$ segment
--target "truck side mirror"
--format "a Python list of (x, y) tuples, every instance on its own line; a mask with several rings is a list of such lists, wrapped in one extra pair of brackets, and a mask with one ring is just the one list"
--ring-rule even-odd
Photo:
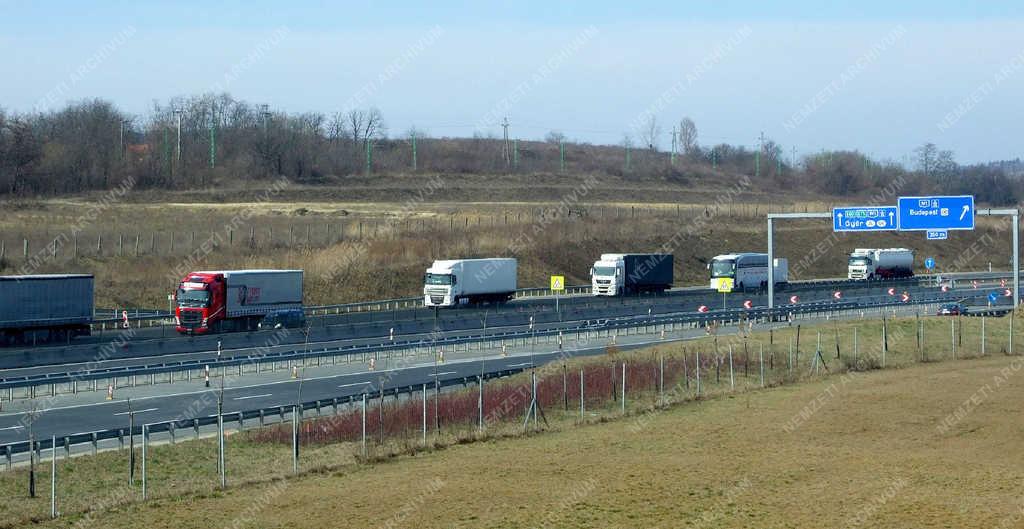
[(451, 284), (453, 285), (457, 284), (457, 277), (456, 275), (452, 275), (452, 279)]
[(618, 277), (622, 275), (622, 269), (620, 268), (616, 268), (616, 274), (615, 272), (616, 277)]

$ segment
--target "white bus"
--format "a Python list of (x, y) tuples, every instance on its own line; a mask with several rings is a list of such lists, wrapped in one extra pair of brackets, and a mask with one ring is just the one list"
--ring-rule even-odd
[[(764, 253), (734, 253), (715, 256), (708, 265), (710, 276), (710, 288), (718, 290), (723, 282), (732, 281), (732, 290), (761, 289), (767, 288), (768, 274), (768, 255)], [(788, 261), (784, 258), (776, 258), (774, 265), (774, 281), (776, 285), (788, 283)]]

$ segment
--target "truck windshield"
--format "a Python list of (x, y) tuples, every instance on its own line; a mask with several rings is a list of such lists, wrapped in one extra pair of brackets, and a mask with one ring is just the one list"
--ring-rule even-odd
[(614, 267), (599, 266), (595, 266), (593, 270), (593, 276), (614, 276), (615, 274), (616, 268)]
[(849, 260), (849, 265), (854, 266), (862, 266), (871, 264), (871, 260), (867, 258), (861, 257), (850, 257)]
[(201, 308), (208, 307), (210, 297), (208, 291), (202, 290), (191, 290), (179, 289), (177, 293), (177, 300), (180, 307)]
[(452, 284), (452, 276), (449, 274), (435, 274), (427, 273), (425, 279), (425, 284), (430, 285), (448, 285)]
[(735, 277), (735, 260), (715, 260), (712, 261), (710, 270), (712, 278), (719, 277)]

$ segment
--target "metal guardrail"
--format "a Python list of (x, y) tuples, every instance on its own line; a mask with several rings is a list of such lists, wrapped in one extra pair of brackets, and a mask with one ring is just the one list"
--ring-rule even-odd
[[(237, 357), (209, 363), (211, 369), (218, 367), (239, 366), (254, 362), (298, 360), (313, 357), (389, 351), (413, 348), (448, 346), (486, 341), (501, 342), (508, 340), (561, 336), (566, 333), (581, 332), (605, 332), (606, 336), (618, 336), (618, 331), (634, 328), (646, 328), (669, 324), (691, 324), (698, 326), (718, 322), (725, 324), (738, 323), (751, 320), (782, 321), (793, 315), (846, 313), (860, 310), (881, 309), (898, 306), (917, 306), (939, 304), (962, 298), (953, 292), (906, 302), (891, 300), (870, 303), (821, 301), (780, 308), (729, 309), (693, 314), (680, 314), (645, 316), (635, 316), (585, 323), (569, 328), (528, 331), (510, 331), (499, 333), (443, 339), (434, 341), (414, 340), (398, 343), (360, 345), (321, 350), (270, 354), (257, 357)], [(128, 434), (141, 435), (142, 427), (138, 426), (131, 434), (126, 427), (59, 436), (57, 446), (70, 452), (72, 446), (91, 443), (95, 449), (97, 443), (103, 440), (120, 439), (122, 444)], [(146, 426), (150, 433), (168, 432), (173, 437), (176, 430), (193, 429), (198, 437), (199, 427), (217, 424), (216, 415), (187, 418), (150, 424)], [(246, 420), (259, 418), (261, 426), (267, 416), (282, 415), (292, 406), (275, 406), (224, 414), (224, 421), (238, 421), (241, 427)], [(339, 404), (354, 402), (358, 395), (306, 401), (298, 405), (302, 411), (332, 406), (336, 409)], [(208, 362), (195, 361), (144, 367), (144, 374), (180, 370), (185, 366), (197, 367)], [(29, 440), (0, 446), (10, 468), (12, 456), (31, 450)], [(396, 395), (417, 390), (422, 386), (422, 382), (413, 385), (384, 388), (385, 395)], [(485, 379), (504, 377), (524, 370), (506, 368), (482, 373)], [(464, 384), (469, 380), (463, 376), (436, 379), (440, 387)], [(126, 368), (116, 368), (86, 375), (107, 378), (114, 374), (125, 375)], [(24, 381), (10, 380), (0, 383), (0, 387), (6, 388), (39, 382), (26, 376)], [(35, 442), (35, 450), (50, 449), (52, 440), (43, 439)], [(1009, 312), (1012, 307), (992, 308), (992, 313)], [(46, 383), (57, 383), (58, 377), (45, 376)]]
[[(143, 424), (130, 428), (117, 428), (59, 436), (56, 436), (56, 447), (53, 438), (4, 444), (0, 450), (6, 460), (7, 468), (11, 468), (13, 456), (34, 449), (38, 452), (55, 448), (63, 448), (68, 455), (73, 445), (91, 444), (96, 451), (99, 441), (118, 439), (123, 449), (125, 437), (143, 435)], [(177, 431), (192, 429), (198, 438), (200, 427), (218, 424), (218, 418), (215, 414), (146, 424), (148, 434), (161, 433), (168, 433), (173, 439)], [(265, 424), (267, 418), (277, 416), (283, 421), (285, 414), (292, 411), (293, 405), (281, 405), (222, 414), (224, 423), (237, 422), (242, 430), (245, 420), (258, 419), (261, 427)], [(319, 399), (298, 403), (294, 406), (301, 414), (308, 410), (316, 410), (318, 414), (324, 408), (333, 408), (336, 412), (339, 405), (355, 403), (357, 395)], [(375, 390), (373, 395), (395, 396), (405, 393), (410, 393), (421, 388), (422, 384), (405, 386), (397, 386)], [(438, 389), (465, 384), (471, 379), (476, 380), (477, 374), (469, 378), (461, 376), (444, 378), (435, 375)], [(506, 368), (481, 374), (484, 380), (507, 377), (525, 370), (525, 368)]]
[[(339, 304), (307, 306), (303, 308), (309, 316), (339, 314), (357, 312), (377, 312), (411, 308), (419, 308), (424, 306), (422, 296)], [(978, 272), (958, 273), (954, 275), (936, 274), (924, 274), (902, 279), (879, 280), (874, 283), (889, 285), (919, 285), (937, 282), (937, 278), (950, 279), (957, 281), (975, 279), (1004, 279), (1012, 276), (1012, 271), (999, 271), (997, 272)], [(141, 327), (143, 322), (150, 322), (150, 326), (156, 326), (151, 322), (172, 318), (174, 314), (154, 309), (97, 309), (97, 315), (112, 311), (111, 318), (95, 318), (92, 325), (121, 324), (123, 320), (120, 310), (129, 310), (129, 322), (135, 322), (135, 327)], [(836, 288), (847, 286), (863, 286), (871, 283), (864, 280), (834, 279), (822, 279), (789, 283), (780, 292), (786, 289), (823, 288), (829, 287)], [(554, 296), (555, 292), (543, 287), (517, 289), (515, 299), (535, 297)], [(567, 286), (561, 295), (581, 295), (590, 293), (591, 285)], [(699, 286), (688, 288), (701, 289), (705, 287)]]

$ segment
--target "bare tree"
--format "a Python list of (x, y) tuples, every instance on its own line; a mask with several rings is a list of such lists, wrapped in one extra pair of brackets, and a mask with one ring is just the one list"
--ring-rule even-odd
[(683, 153), (686, 154), (691, 154), (695, 152), (697, 148), (698, 133), (697, 128), (693, 120), (688, 117), (684, 117), (680, 122), (679, 139), (679, 143)]
[(919, 147), (914, 150), (917, 160), (918, 169), (924, 173), (925, 177), (929, 177), (934, 171), (936, 163), (936, 159), (938, 154), (936, 145), (934, 143), (928, 142)]
[(641, 141), (645, 144), (646, 147), (652, 151), (657, 151), (659, 139), (661, 134), (661, 127), (657, 120), (656, 116), (650, 115), (645, 122), (640, 132)]
[(545, 137), (545, 141), (549, 143), (558, 144), (566, 140), (566, 136), (563, 132), (553, 130), (548, 133)]

